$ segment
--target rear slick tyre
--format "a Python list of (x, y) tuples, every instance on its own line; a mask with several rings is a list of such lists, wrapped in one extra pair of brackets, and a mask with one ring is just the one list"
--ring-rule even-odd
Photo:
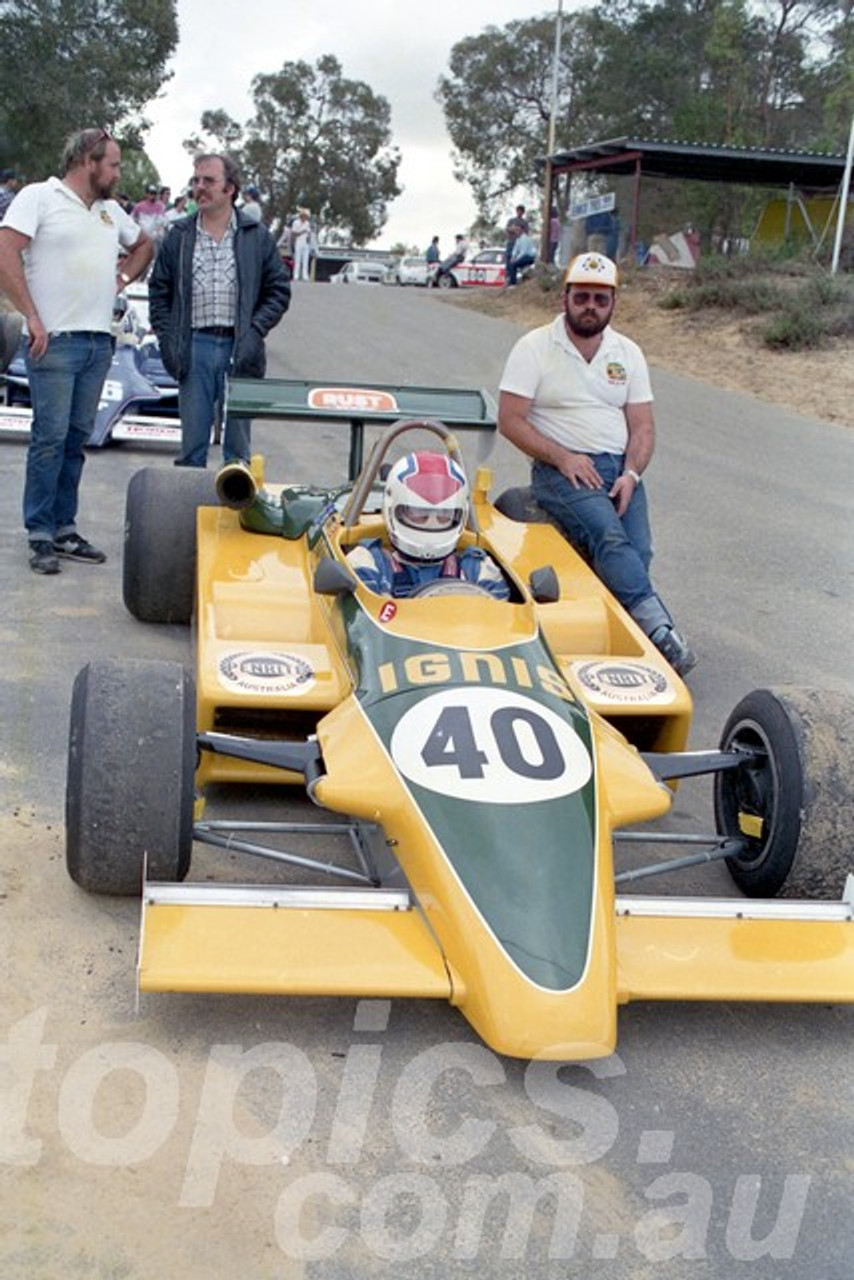
[(196, 537), (196, 514), (199, 506), (219, 506), (214, 474), (202, 468), (167, 468), (146, 467), (132, 475), (127, 489), (123, 567), (123, 600), (129, 612), (142, 622), (189, 624), (193, 613), (197, 556)]
[(66, 862), (70, 878), (91, 894), (140, 895), (145, 862), (151, 880), (180, 881), (187, 875), (191, 859), (196, 754), (195, 731), (195, 698), (193, 682), (179, 663), (125, 659), (93, 661), (79, 672), (74, 683), (71, 708), (66, 795)]

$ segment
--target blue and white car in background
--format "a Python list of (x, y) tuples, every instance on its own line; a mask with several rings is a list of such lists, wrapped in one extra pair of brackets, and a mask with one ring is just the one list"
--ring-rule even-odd
[[(150, 327), (147, 284), (136, 282), (117, 297), (112, 326), (116, 343), (112, 364), (105, 380), (89, 447), (100, 447), (110, 442), (128, 440), (172, 444), (180, 443), (180, 424), (177, 385), (164, 368), (156, 337)], [(27, 337), (19, 316), (6, 314), (3, 318), (3, 342), (11, 359), (0, 377), (0, 436), (29, 437), (32, 415), (28, 378), (24, 357)], [(13, 343), (14, 354), (7, 349)]]

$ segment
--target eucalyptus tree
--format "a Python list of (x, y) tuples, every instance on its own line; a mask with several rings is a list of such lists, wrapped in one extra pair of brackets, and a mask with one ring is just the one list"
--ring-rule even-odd
[(202, 115), (202, 132), (184, 143), (190, 152), (212, 143), (232, 152), (241, 163), (246, 180), (253, 180), (262, 191), (268, 217), (279, 225), (299, 207), (308, 207), (327, 236), (360, 245), (378, 236), (387, 218), (387, 205), (401, 190), (397, 183), (400, 154), (391, 144), (391, 113), (388, 101), (362, 82), (344, 78), (340, 62), (331, 54), (319, 58), (313, 66), (304, 61), (286, 62), (278, 72), (255, 76), (251, 88), (255, 114), (242, 126), (221, 110), (211, 110)]
[(104, 126), (124, 143), (139, 147), (146, 131), (145, 107), (171, 76), (166, 66), (178, 43), (177, 0), (61, 0), (0, 0), (0, 157), (3, 167), (12, 167), (33, 181), (55, 172), (64, 137), (78, 128)]

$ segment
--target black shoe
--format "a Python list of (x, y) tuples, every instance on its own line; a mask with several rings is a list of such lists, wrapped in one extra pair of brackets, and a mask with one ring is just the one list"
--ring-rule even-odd
[(30, 567), (34, 572), (47, 575), (57, 574), (62, 571), (52, 543), (47, 540), (30, 542)]
[(80, 562), (96, 564), (106, 562), (106, 554), (94, 547), (77, 533), (70, 533), (54, 540), (53, 549), (57, 555)]
[(661, 626), (649, 637), (678, 675), (685, 676), (696, 666), (698, 659), (687, 643), (677, 630), (673, 627)]

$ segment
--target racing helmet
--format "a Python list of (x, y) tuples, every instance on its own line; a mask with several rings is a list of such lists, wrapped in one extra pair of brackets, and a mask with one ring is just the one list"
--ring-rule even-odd
[(412, 559), (427, 561), (443, 559), (454, 551), (466, 521), (469, 501), (469, 486), (461, 468), (449, 455), (426, 451), (419, 451), (405, 455), (394, 463), (386, 479), (383, 497), (383, 512), (392, 546), (403, 555)]

